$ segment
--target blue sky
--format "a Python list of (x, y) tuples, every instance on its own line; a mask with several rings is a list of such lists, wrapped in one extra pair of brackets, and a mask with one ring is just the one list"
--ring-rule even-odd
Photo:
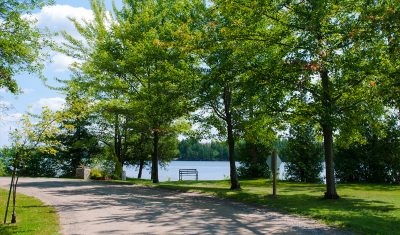
[[(0, 113), (0, 130), (2, 134), (0, 136), (0, 146), (8, 145), (8, 131), (16, 127), (19, 117), (28, 111), (38, 113), (44, 105), (54, 110), (60, 109), (65, 99), (65, 95), (50, 89), (45, 85), (43, 81), (39, 79), (37, 75), (31, 74), (19, 74), (15, 76), (23, 93), (18, 95), (12, 95), (4, 89), (0, 89), (0, 102), (10, 108), (7, 112)], [(73, 26), (67, 17), (90, 19), (92, 15), (90, 8), (90, 4), (88, 0), (57, 0), (55, 4), (51, 6), (47, 6), (34, 12), (33, 16), (37, 21), (38, 26), (42, 28), (46, 27), (55, 32), (65, 30), (73, 35), (78, 36)], [(44, 73), (47, 79), (48, 84), (54, 86), (59, 86), (54, 78), (60, 78), (65, 79), (69, 78), (68, 66), (73, 60), (67, 56), (51, 51), (50, 55), (52, 62), (47, 63), (45, 67)], [(111, 9), (112, 4), (112, 0), (105, 0), (108, 9)], [(121, 0), (118, 0), (116, 5), (121, 7)], [(63, 40), (59, 37), (54, 39), (57, 41)]]

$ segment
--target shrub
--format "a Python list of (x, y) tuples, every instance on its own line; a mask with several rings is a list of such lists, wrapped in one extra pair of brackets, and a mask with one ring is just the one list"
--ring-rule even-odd
[(267, 163), (268, 153), (271, 151), (264, 146), (259, 144), (254, 144), (243, 142), (238, 144), (237, 150), (238, 158), (240, 165), (238, 168), (238, 174), (240, 178), (270, 178), (270, 170)]
[(90, 174), (90, 178), (93, 179), (100, 179), (104, 177), (103, 172), (102, 174), (101, 170), (94, 168), (92, 170), (91, 168)]
[(316, 142), (315, 137), (315, 132), (312, 125), (308, 124), (303, 126), (299, 125), (291, 127), (290, 132), (290, 136), (287, 141), (282, 153), (286, 162), (285, 170), (286, 170), (287, 179), (291, 181), (308, 182), (321, 182), (320, 174), (322, 170), (322, 162), (323, 158), (322, 147), (321, 143)]

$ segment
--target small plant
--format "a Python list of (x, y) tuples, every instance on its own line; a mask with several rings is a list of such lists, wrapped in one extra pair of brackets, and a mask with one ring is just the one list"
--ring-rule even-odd
[(92, 170), (91, 168), (90, 177), (92, 179), (93, 179), (97, 180), (103, 178), (103, 174), (102, 174), (101, 170), (94, 168)]

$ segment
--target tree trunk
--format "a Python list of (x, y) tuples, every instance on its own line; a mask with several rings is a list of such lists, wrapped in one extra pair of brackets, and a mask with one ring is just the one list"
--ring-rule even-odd
[(334, 164), (333, 157), (334, 159), (333, 148), (333, 137), (332, 128), (328, 126), (324, 125), (325, 126), (322, 126), (323, 131), (324, 143), (325, 163), (326, 171), (326, 186), (325, 199), (338, 199), (339, 197), (336, 191), (335, 179), (334, 170)]
[(271, 159), (272, 171), (272, 175), (273, 191), (272, 196), (275, 197), (276, 197), (277, 193), (276, 181), (277, 181), (276, 177), (277, 169), (277, 151), (274, 149), (273, 148)]
[(13, 191), (13, 209), (12, 218), (11, 222), (12, 224), (17, 222), (16, 217), (16, 193), (17, 187), (19, 176), (16, 176), (16, 180), (14, 184)]
[(136, 178), (141, 179), (142, 175), (142, 172), (144, 164), (144, 160), (142, 159), (140, 159), (139, 162), (139, 168), (138, 177)]
[(15, 174), (16, 172), (15, 165), (14, 163), (14, 167), (11, 180), (9, 192), (8, 197), (6, 209), (5, 214), (4, 220), (4, 224), (6, 224), (8, 212), (9, 204), (12, 191), (14, 186)]
[(230, 91), (228, 86), (227, 85), (224, 89), (224, 97), (223, 95), (225, 113), (227, 128), (227, 138), (229, 153), (230, 168), (231, 190), (237, 190), (241, 189), (237, 174), (237, 169), (236, 169), (234, 153), (235, 142), (234, 138), (233, 131), (232, 117), (230, 109), (231, 103), (231, 91)]
[(115, 160), (116, 162), (115, 163), (114, 176), (118, 178), (118, 179), (121, 178), (123, 165), (122, 158), (122, 136), (120, 132), (120, 128), (119, 115), (115, 113), (114, 135), (114, 144)]
[(153, 145), (152, 164), (152, 172), (151, 172), (153, 183), (159, 183), (158, 172), (158, 150), (159, 134), (157, 129), (154, 129), (153, 132)]
[(324, 197), (327, 199), (338, 199), (339, 197), (337, 194), (336, 190), (334, 170), (334, 166), (333, 139), (333, 129), (332, 122), (333, 102), (331, 96), (330, 82), (329, 79), (328, 72), (326, 69), (322, 69), (320, 73), (321, 78), (322, 82), (322, 105), (323, 105), (321, 125), (323, 131), (324, 143), (325, 162), (326, 170), (326, 187), (327, 189)]

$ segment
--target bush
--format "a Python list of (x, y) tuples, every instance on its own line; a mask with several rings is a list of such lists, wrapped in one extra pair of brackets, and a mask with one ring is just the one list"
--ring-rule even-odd
[(267, 163), (268, 153), (271, 151), (264, 146), (259, 144), (253, 144), (244, 142), (240, 142), (237, 147), (238, 161), (240, 162), (240, 166), (238, 168), (238, 176), (241, 178), (270, 178), (270, 170)]
[(322, 144), (317, 142), (315, 139), (315, 132), (313, 126), (310, 124), (307, 125), (299, 125), (291, 127), (290, 132), (290, 136), (287, 141), (282, 153), (286, 162), (285, 170), (286, 170), (287, 179), (291, 181), (304, 182), (321, 182), (320, 174), (322, 170), (323, 153), (322, 152)]
[[(336, 150), (335, 162), (336, 176), (342, 182), (358, 182), (381, 183), (400, 183), (400, 131), (397, 125), (397, 119), (390, 119), (383, 123), (372, 123), (374, 124), (365, 123), (364, 126), (362, 135), (366, 143), (353, 143), (349, 146), (339, 146)], [(381, 125), (381, 127), (376, 131), (376, 125)]]
[(102, 172), (101, 171), (101, 170), (94, 168), (92, 169), (91, 169), (90, 173), (90, 177), (91, 179), (95, 179), (95, 180), (104, 178), (104, 176)]

